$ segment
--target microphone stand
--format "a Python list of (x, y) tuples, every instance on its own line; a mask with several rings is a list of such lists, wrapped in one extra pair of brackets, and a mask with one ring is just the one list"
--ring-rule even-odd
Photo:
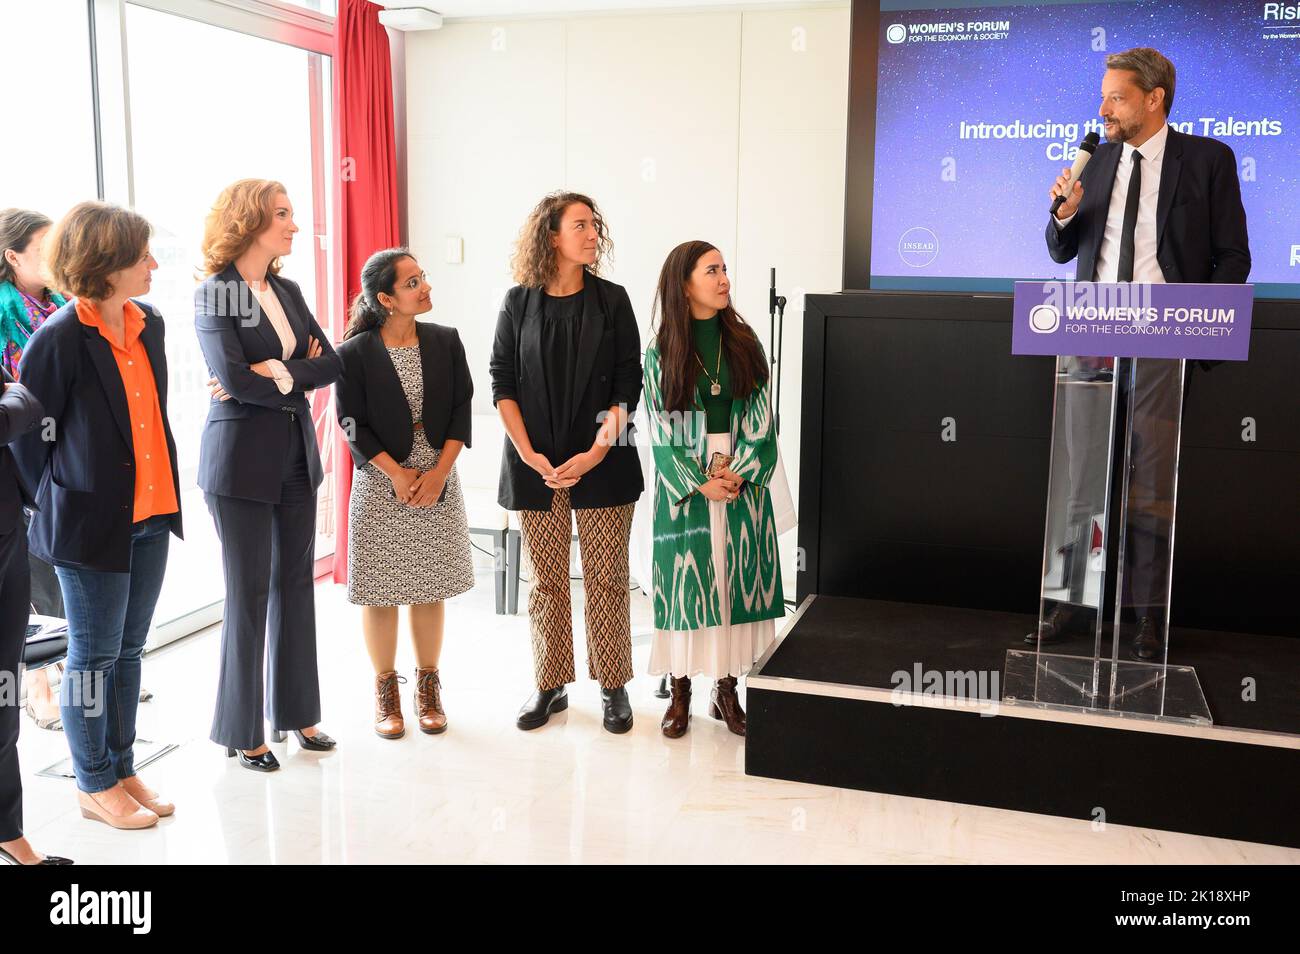
[(776, 267), (770, 267), (769, 309), (769, 351), (773, 390), (773, 419), (777, 435), (780, 431), (781, 361), (782, 357), (784, 312), (787, 302), (787, 298), (776, 293)]

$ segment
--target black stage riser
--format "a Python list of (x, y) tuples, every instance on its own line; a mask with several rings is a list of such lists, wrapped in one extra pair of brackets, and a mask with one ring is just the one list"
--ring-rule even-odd
[(1296, 798), (1300, 787), (1300, 750), (1000, 715), (988, 717), (956, 709), (930, 708), (749, 687), (746, 774), (891, 794), (971, 804), (1093, 821), (1096, 808), (1103, 808), (1108, 823), (1300, 848), (1300, 817)]

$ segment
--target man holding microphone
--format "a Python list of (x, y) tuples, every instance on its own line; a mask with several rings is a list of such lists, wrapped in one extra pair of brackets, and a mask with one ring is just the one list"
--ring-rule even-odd
[[(1050, 191), (1050, 198), (1066, 197), (1047, 222), (1046, 243), (1052, 260), (1061, 264), (1077, 258), (1076, 280), (1109, 283), (1245, 283), (1252, 263), (1235, 157), (1230, 147), (1213, 139), (1181, 133), (1167, 125), (1175, 89), (1175, 67), (1165, 56), (1151, 48), (1137, 48), (1107, 56), (1099, 114), (1105, 122), (1106, 143), (1100, 145), (1076, 182), (1065, 169)], [(1133, 403), (1130, 472), (1112, 471), (1111, 501), (1127, 491), (1127, 533), (1122, 571), (1125, 607), (1131, 607), (1136, 629), (1129, 648), (1134, 658), (1146, 661), (1164, 661), (1170, 584), (1169, 565), (1183, 373), (1180, 360), (1119, 358), (1114, 456), (1123, 459), (1127, 403)], [(1060, 638), (1068, 623), (1066, 615), (1055, 612), (1041, 623), (1039, 634), (1045, 643)], [(1113, 558), (1118, 550), (1119, 506), (1108, 505), (1105, 550)]]

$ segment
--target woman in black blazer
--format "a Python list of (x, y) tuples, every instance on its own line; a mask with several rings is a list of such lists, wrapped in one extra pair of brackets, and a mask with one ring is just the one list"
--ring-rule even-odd
[(32, 335), (20, 364), (20, 378), (45, 408), (42, 428), (18, 440), (14, 450), (28, 487), (35, 488), (36, 505), (27, 540), (33, 554), (56, 568), (68, 624), (68, 650), (61, 696), (61, 716), (71, 754), (82, 815), (124, 830), (150, 827), (175, 810), (136, 775), (133, 756), (142, 656), (166, 570), (171, 533), (181, 537), (181, 498), (175, 445), (167, 415), (167, 362), (162, 318), (152, 306), (134, 297), (148, 293), (156, 263), (149, 251), (150, 224), (133, 211), (98, 202), (79, 203), (56, 225), (47, 243), (48, 265), (55, 287), (72, 298)]
[[(30, 580), (25, 528), (21, 518), (23, 506), (35, 503), (21, 478), (8, 445), (20, 436), (38, 429), (44, 412), (39, 403), (26, 388), (15, 383), (6, 370), (0, 366), (0, 673), (16, 674), (23, 656), (30, 600)], [(70, 865), (69, 859), (42, 855), (33, 849), (22, 834), (22, 791), (16, 744), (21, 723), (15, 682), (0, 703), (0, 857), (10, 864)]]
[(448, 722), (442, 706), (438, 665), (444, 629), (443, 601), (473, 588), (474, 578), (468, 526), (455, 459), (470, 444), (472, 380), (457, 330), (415, 319), (431, 309), (430, 288), (417, 261), (404, 249), (389, 249), (372, 254), (361, 272), (361, 291), (353, 302), (349, 325), (338, 351), (345, 368), (336, 392), (336, 410), (356, 466), (351, 487), (348, 528), (348, 599), (361, 606), (365, 642), (375, 670), (375, 732), (385, 738), (400, 738), (405, 732), (396, 670), (397, 606), (408, 606), (417, 664), (415, 702), (419, 728), (428, 735), (443, 732)]
[(507, 432), (500, 478), (499, 503), (517, 512), (536, 575), (528, 598), (537, 690), (520, 711), (516, 725), (525, 730), (545, 725), (551, 713), (568, 707), (566, 684), (575, 679), (570, 604), (569, 555), (573, 521), (576, 516), (583, 570), (589, 675), (600, 682), (605, 728), (619, 734), (632, 728), (632, 712), (624, 685), (632, 678), (628, 548), (633, 507), (644, 487), (630, 419), (642, 387), (638, 325), (625, 289), (598, 276), (601, 260), (611, 246), (603, 220), (592, 199), (574, 192), (549, 194), (535, 207), (523, 227), (512, 264), (517, 285), (507, 292), (498, 320), (491, 359), (493, 399)]
[(335, 742), (315, 727), (320, 717), (314, 602), (314, 556), (317, 498), (323, 472), (306, 392), (332, 384), (341, 376), (342, 364), (309, 309), (297, 285), (279, 275), (281, 257), (290, 253), (297, 228), (284, 186), (271, 180), (245, 179), (224, 189), (207, 218), (203, 243), (204, 267), (209, 277), (196, 290), (196, 332), (213, 379), (209, 383), (213, 398), (201, 440), (198, 479), (221, 540), (226, 594), (217, 703), (210, 737), (245, 767), (264, 772), (280, 767), (264, 740), (264, 651), (269, 641), (265, 711), (275, 731), (292, 730), (304, 749), (328, 750)]

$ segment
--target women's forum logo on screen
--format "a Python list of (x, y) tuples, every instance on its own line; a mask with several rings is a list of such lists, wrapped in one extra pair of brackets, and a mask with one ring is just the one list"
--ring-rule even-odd
[(936, 234), (924, 227), (913, 227), (904, 232), (899, 241), (898, 250), (904, 263), (915, 268), (923, 268), (933, 263), (938, 253), (938, 243)]

